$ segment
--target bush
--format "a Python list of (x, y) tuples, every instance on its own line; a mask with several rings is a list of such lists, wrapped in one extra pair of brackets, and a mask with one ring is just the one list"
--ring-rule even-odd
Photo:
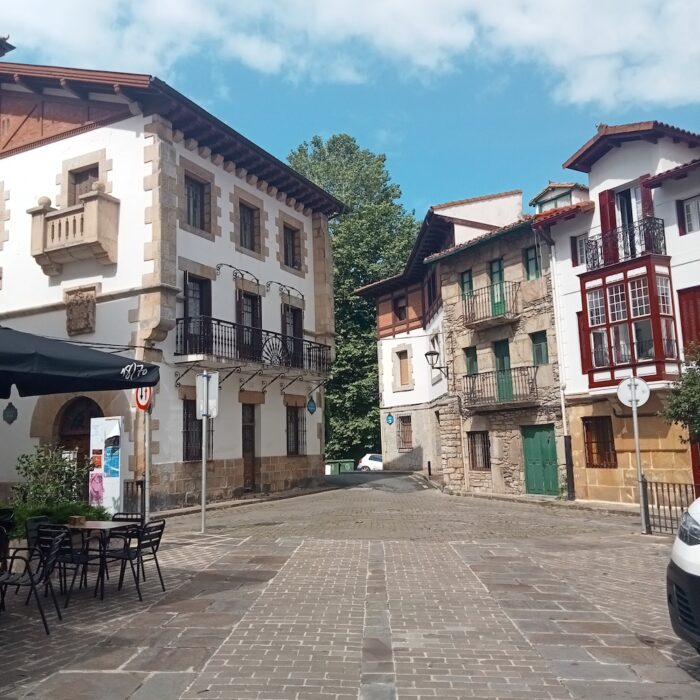
[(23, 538), (25, 533), (25, 523), (28, 518), (40, 516), (47, 516), (53, 523), (66, 524), (72, 515), (82, 515), (88, 520), (109, 520), (111, 516), (103, 506), (92, 506), (83, 502), (68, 502), (60, 504), (36, 504), (32, 505), (18, 504), (11, 506), (15, 513), (15, 526), (11, 538)]
[(74, 503), (84, 498), (87, 492), (87, 483), (90, 466), (86, 460), (81, 464), (64, 456), (65, 451), (62, 447), (47, 445), (38, 445), (32, 453), (21, 455), (17, 461), (16, 469), (21, 482), (14, 487), (13, 501), (18, 505), (33, 505)]

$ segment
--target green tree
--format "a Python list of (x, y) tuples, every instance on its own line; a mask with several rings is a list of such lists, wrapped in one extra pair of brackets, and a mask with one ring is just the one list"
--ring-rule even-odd
[(700, 345), (694, 345), (686, 349), (685, 370), (681, 378), (672, 388), (670, 397), (665, 406), (663, 412), (665, 419), (670, 423), (678, 423), (688, 430), (690, 437), (692, 441), (700, 440)]
[(326, 400), (327, 439), (326, 453), (329, 458), (357, 457), (370, 450), (378, 450), (380, 441), (377, 361), (374, 300), (354, 296), (356, 288), (401, 272), (413, 244), (418, 228), (416, 218), (400, 204), (401, 188), (392, 181), (386, 166), (386, 156), (361, 148), (352, 136), (340, 133), (325, 140), (317, 135), (291, 152), (288, 159), (293, 168), (345, 203), (350, 211), (332, 219), (329, 224), (333, 245), (335, 281), (336, 359), (333, 369), (333, 378), (327, 387)]

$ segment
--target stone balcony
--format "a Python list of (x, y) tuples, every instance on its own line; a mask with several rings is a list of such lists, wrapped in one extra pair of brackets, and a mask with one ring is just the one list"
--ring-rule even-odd
[(64, 264), (82, 260), (94, 260), (103, 265), (116, 264), (120, 201), (104, 192), (104, 185), (96, 181), (92, 191), (78, 197), (79, 204), (61, 209), (52, 208), (49, 197), (41, 197), (38, 202), (38, 206), (27, 211), (32, 217), (31, 240), (31, 254), (47, 276), (60, 275)]

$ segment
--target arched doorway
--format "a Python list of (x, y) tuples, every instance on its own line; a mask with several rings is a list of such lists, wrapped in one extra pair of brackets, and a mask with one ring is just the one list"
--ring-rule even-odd
[(58, 444), (67, 451), (74, 452), (79, 463), (90, 456), (90, 422), (92, 418), (103, 417), (103, 412), (97, 403), (91, 399), (83, 396), (72, 400), (63, 407), (58, 416), (56, 435)]

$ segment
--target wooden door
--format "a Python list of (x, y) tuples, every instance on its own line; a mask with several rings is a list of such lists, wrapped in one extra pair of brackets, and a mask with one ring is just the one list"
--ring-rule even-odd
[(523, 426), (521, 430), (523, 445), (526, 490), (527, 494), (552, 495), (558, 495), (558, 474), (556, 448), (554, 429), (553, 425), (538, 425), (534, 426)]
[(510, 363), (509, 346), (508, 339), (494, 342), (494, 351), (496, 367), (496, 381), (497, 397), (499, 401), (509, 401), (513, 399), (513, 386)]
[(244, 489), (247, 491), (254, 491), (255, 485), (255, 405), (251, 404), (242, 404), (242, 446)]
[(504, 314), (506, 310), (504, 283), (503, 261), (500, 259), (491, 261), (489, 267), (491, 298), (491, 311), (493, 316), (499, 316)]

